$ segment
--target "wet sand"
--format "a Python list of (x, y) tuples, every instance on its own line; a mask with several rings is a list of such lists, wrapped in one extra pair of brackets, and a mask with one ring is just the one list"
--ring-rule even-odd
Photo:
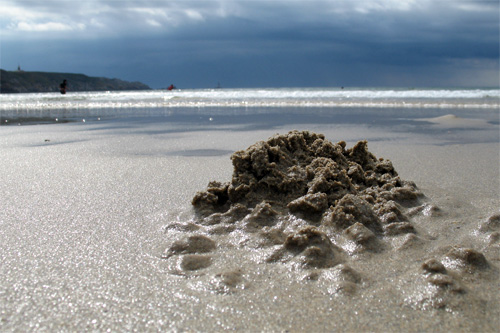
[[(0, 331), (47, 330), (51, 331), (92, 330), (130, 331), (183, 330), (218, 331), (225, 329), (252, 331), (496, 331), (500, 323), (499, 284), (500, 255), (499, 196), (499, 161), (498, 123), (459, 120), (452, 117), (401, 124), (389, 128), (368, 122), (335, 124), (317, 122), (268, 126), (226, 122), (218, 123), (216, 117), (202, 126), (188, 122), (126, 121), (93, 121), (31, 126), (7, 126), (0, 128), (0, 168), (2, 172), (0, 210), (1, 283)], [(379, 158), (389, 159), (402, 179), (414, 182), (423, 195), (416, 203), (400, 209), (414, 228), (412, 232), (381, 234), (376, 252), (359, 246), (351, 251), (341, 238), (332, 237), (339, 259), (326, 267), (306, 267), (296, 260), (268, 260), (283, 243), (266, 243), (259, 234), (238, 225), (212, 225), (200, 222), (190, 202), (198, 191), (204, 191), (210, 181), (226, 182), (232, 178), (231, 153), (248, 147), (277, 133), (283, 134), (295, 129), (321, 133), (332, 142), (345, 141), (348, 149), (360, 140), (368, 140), (368, 150)]]

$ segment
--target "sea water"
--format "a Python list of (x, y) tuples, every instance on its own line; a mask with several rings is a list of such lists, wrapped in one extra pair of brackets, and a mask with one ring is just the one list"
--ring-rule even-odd
[[(179, 89), (172, 91), (161, 90), (135, 91), (70, 92), (65, 95), (52, 93), (0, 94), (0, 121), (1, 125), (12, 124), (84, 121), (128, 118), (161, 117), (165, 120), (176, 120), (187, 117), (190, 122), (203, 117), (211, 121), (217, 116), (219, 121), (224, 117), (247, 116), (257, 116), (264, 117), (263, 121), (272, 121), (271, 115), (296, 117), (299, 113), (309, 119), (320, 114), (322, 122), (325, 117), (333, 117), (335, 122), (344, 121), (348, 118), (357, 121), (387, 121), (388, 114), (392, 119), (405, 118), (405, 114), (415, 114), (407, 111), (417, 109), (420, 117), (437, 117), (449, 114), (459, 115), (468, 118), (478, 116), (489, 122), (498, 123), (498, 111), (500, 107), (500, 89), (403, 89), (359, 88), (265, 88), (260, 89)], [(296, 121), (305, 121), (301, 118)]]
[(461, 108), (491, 108), (500, 106), (500, 89), (402, 89), (348, 88), (344, 89), (334, 88), (272, 88), (268, 89), (200, 89), (196, 90), (182, 89), (171, 91), (160, 90), (136, 91), (71, 92), (66, 95), (54, 93), (5, 94), (0, 96), (0, 110), (36, 110), (53, 109), (146, 108), (199, 107), (368, 107), (391, 108), (397, 107), (440, 108), (456, 107)]

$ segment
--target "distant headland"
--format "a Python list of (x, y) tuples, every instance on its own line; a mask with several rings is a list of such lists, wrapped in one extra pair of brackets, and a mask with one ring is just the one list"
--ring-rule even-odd
[(112, 79), (101, 77), (90, 77), (84, 74), (64, 73), (41, 72), (21, 71), (23, 70), (11, 71), (7, 71), (0, 69), (0, 93), (20, 93), (43, 92), (60, 92), (59, 86), (63, 80), (67, 80), (67, 92), (86, 91), (105, 91), (128, 90), (148, 90), (152, 88), (140, 82), (130, 82), (118, 79)]

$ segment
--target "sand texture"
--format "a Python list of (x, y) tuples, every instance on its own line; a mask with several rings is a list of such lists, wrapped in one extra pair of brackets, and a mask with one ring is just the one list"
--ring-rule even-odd
[[(498, 141), (478, 139), (477, 125), (459, 132), (405, 132), (361, 125), (295, 124), (248, 130), (231, 124), (202, 129), (188, 125), (153, 122), (88, 122), (0, 128), (0, 168), (2, 172), (0, 210), (0, 331), (225, 331), (393, 331), (469, 331), (496, 332), (500, 326), (499, 281), (500, 257), (499, 164)], [(476, 139), (459, 143), (457, 137)]]

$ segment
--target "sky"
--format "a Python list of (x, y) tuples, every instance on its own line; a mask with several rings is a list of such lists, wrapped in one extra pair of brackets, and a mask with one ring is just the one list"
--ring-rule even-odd
[(293, 87), (499, 87), (499, 52), (500, 6), (498, 0), (235, 0), (147, 0), (66, 0), (22, 1), (0, 0), (0, 68), (7, 70), (43, 71), (76, 73), (142, 82), (153, 88), (162, 88), (172, 84), (180, 88), (212, 88), (220, 84), (224, 88)]

